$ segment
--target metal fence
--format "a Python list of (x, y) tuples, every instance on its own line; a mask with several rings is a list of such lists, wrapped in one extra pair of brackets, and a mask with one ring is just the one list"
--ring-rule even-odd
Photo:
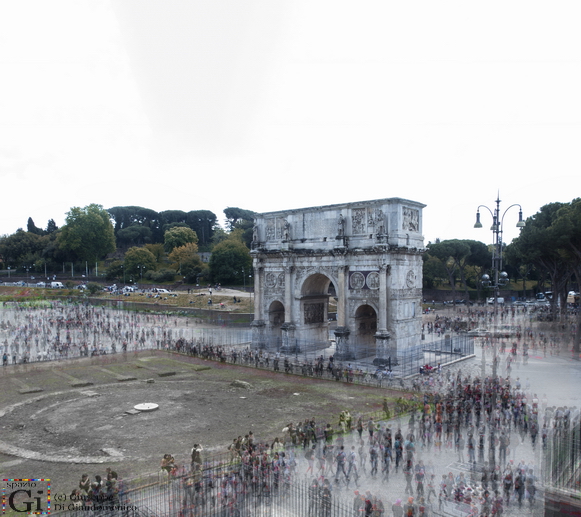
[[(432, 366), (444, 365), (474, 353), (474, 338), (464, 333), (456, 333), (438, 341), (422, 341), (418, 344), (398, 351), (397, 358), (393, 357), (388, 367), (391, 373), (377, 364), (376, 348), (374, 343), (352, 343), (358, 359), (338, 361), (332, 328), (327, 340), (316, 341), (312, 340), (296, 341), (292, 350), (286, 349), (278, 336), (268, 336), (265, 349), (253, 348), (253, 331), (250, 326), (234, 327), (229, 324), (218, 327), (188, 326), (179, 328), (169, 324), (165, 312), (150, 326), (136, 325), (132, 315), (113, 309), (113, 321), (123, 322), (124, 333), (106, 334), (97, 326), (82, 325), (82, 319), (77, 319), (65, 332), (64, 327), (57, 329), (57, 340), (64, 344), (70, 335), (72, 344), (85, 343), (84, 355), (88, 355), (89, 347), (100, 353), (112, 353), (133, 350), (144, 351), (148, 349), (174, 351), (201, 356), (206, 359), (211, 359), (311, 376), (326, 377), (335, 380), (385, 386), (394, 378), (402, 379), (418, 374), (421, 366), (428, 364)], [(24, 305), (6, 302), (2, 307), (16, 311), (21, 308), (40, 309), (54, 306), (49, 302), (32, 302)], [(47, 360), (48, 351), (37, 346), (38, 350), (27, 358), (26, 362)], [(70, 358), (82, 355), (83, 349), (72, 347), (65, 352), (63, 357)], [(66, 303), (57, 302), (56, 309), (66, 307)], [(325, 367), (318, 370), (321, 361)], [(330, 362), (331, 356), (335, 357), (336, 361)], [(129, 340), (129, 349), (124, 343)], [(220, 356), (215, 352), (221, 348)], [(275, 357), (279, 364), (275, 366)]]
[(297, 479), (289, 462), (283, 464), (277, 460), (260, 461), (259, 457), (253, 462), (243, 461), (239, 458), (223, 460), (214, 459), (203, 464), (194, 464), (193, 471), (157, 475), (162, 477), (119, 482), (119, 492), (113, 496), (104, 496), (101, 501), (88, 501), (78, 508), (70, 508), (56, 513), (61, 517), (79, 517), (89, 515), (139, 517), (314, 517), (352, 517), (353, 510), (334, 497), (331, 483)]
[(546, 476), (544, 480), (546, 485), (559, 490), (571, 491), (577, 494), (581, 493), (581, 425), (578, 419), (575, 423), (567, 423), (562, 419), (557, 421), (557, 426), (551, 430), (546, 442), (544, 475)]
[(402, 376), (408, 376), (419, 373), (420, 366), (428, 364), (431, 366), (444, 365), (449, 363), (469, 356), (474, 354), (474, 338), (463, 333), (448, 336), (443, 339), (428, 344), (422, 343), (397, 352), (398, 353), (399, 371)]
[(111, 298), (89, 298), (89, 302), (93, 305), (98, 306), (104, 306), (115, 309), (134, 311), (148, 311), (154, 313), (165, 313), (180, 316), (188, 316), (196, 319), (196, 323), (212, 325), (222, 327), (226, 326), (234, 328), (248, 328), (254, 318), (254, 314), (250, 313), (237, 313), (218, 309), (187, 307), (175, 307), (159, 305), (154, 303), (133, 302), (125, 299)]

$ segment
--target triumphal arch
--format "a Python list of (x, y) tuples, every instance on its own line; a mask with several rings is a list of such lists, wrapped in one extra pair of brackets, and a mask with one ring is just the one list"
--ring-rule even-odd
[(329, 344), (330, 337), (334, 337), (336, 344), (336, 357), (343, 360), (373, 358), (394, 360), (403, 349), (419, 342), (421, 333), (422, 257), (423, 250), (422, 217), (423, 203), (397, 198), (384, 199), (256, 214), (252, 247), (255, 287), (255, 319), (253, 323), (253, 346), (263, 348), (272, 347), (274, 342), (284, 352), (295, 353), (306, 347)]

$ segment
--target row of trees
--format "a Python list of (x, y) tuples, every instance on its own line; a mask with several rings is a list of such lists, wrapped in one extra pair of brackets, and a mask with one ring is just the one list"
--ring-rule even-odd
[[(164, 243), (166, 231), (176, 226), (187, 227), (197, 233), (200, 251), (209, 251), (212, 246), (215, 233), (220, 230), (216, 216), (213, 212), (205, 210), (198, 210), (186, 212), (179, 210), (170, 210), (159, 212), (139, 206), (117, 206), (107, 210), (113, 222), (113, 228), (117, 246), (123, 250), (133, 246), (142, 246), (146, 244)], [(249, 246), (252, 236), (251, 231), (254, 212), (234, 207), (229, 207), (224, 210), (228, 232), (237, 229), (242, 229), (242, 238)]]
[[(244, 283), (243, 271), (250, 273), (249, 243), (252, 236), (253, 212), (237, 208), (225, 208), (227, 230), (218, 227), (216, 215), (208, 211), (172, 211), (158, 212), (140, 207), (115, 207), (106, 211), (101, 205), (92, 204), (83, 208), (74, 207), (67, 213), (65, 225), (59, 229), (51, 218), (45, 230), (37, 227), (29, 217), (26, 231), (19, 229), (13, 234), (0, 237), (0, 258), (4, 270), (52, 274), (68, 264), (77, 271), (86, 269), (107, 258), (106, 275), (109, 279), (132, 281), (145, 278), (159, 282), (172, 281), (177, 276), (190, 283), (201, 280), (223, 283)], [(204, 263), (200, 257), (200, 249), (212, 252), (210, 263)]]
[[(37, 228), (32, 219), (28, 220), (27, 231), (20, 229), (12, 235), (0, 237), (0, 256), (4, 267), (23, 268), (41, 273), (58, 271), (63, 263), (73, 263), (82, 269), (107, 257), (114, 259), (109, 266), (108, 277), (117, 279), (142, 278), (147, 275), (152, 279), (161, 281), (173, 275), (182, 275), (189, 283), (203, 277), (219, 283), (244, 282), (251, 266), (249, 254), (254, 212), (232, 207), (225, 209), (226, 229), (218, 227), (215, 213), (203, 210), (186, 212), (175, 210), (159, 212), (137, 206), (115, 207), (105, 211), (101, 205), (92, 204), (84, 208), (74, 207), (67, 213), (66, 224), (59, 229), (51, 219), (45, 229)], [(503, 249), (504, 265), (511, 279), (536, 279), (541, 286), (550, 282), (551, 289), (561, 301), (560, 307), (566, 307), (566, 296), (574, 280), (579, 285), (581, 270), (581, 198), (568, 203), (551, 203), (543, 206), (539, 212), (528, 219), (518, 238)], [(448, 282), (454, 291), (459, 290), (468, 299), (470, 289), (483, 290), (480, 277), (491, 268), (492, 256), (490, 247), (479, 241), (467, 240), (447, 240), (428, 244), (424, 260), (424, 287), (432, 288)], [(200, 258), (199, 251), (212, 251), (212, 260), (206, 265)]]
[[(565, 310), (567, 295), (570, 290), (579, 287), (581, 280), (581, 199), (576, 199), (569, 203), (551, 203), (542, 207), (539, 212), (526, 220), (526, 225), (521, 231), (519, 236), (508, 245), (503, 245), (503, 268), (512, 280), (522, 280), (524, 286), (526, 280), (537, 280), (537, 290), (544, 291), (549, 285), (554, 294), (554, 307)], [(485, 287), (480, 280), (485, 273), (490, 273), (493, 253), (492, 246), (487, 246), (481, 242), (472, 240), (446, 240), (427, 244), (427, 251), (424, 255), (424, 287), (435, 288), (445, 283), (450, 286), (456, 299), (456, 291), (462, 292), (465, 298), (469, 299), (469, 290), (476, 290), (478, 298), (482, 298), (482, 291)]]

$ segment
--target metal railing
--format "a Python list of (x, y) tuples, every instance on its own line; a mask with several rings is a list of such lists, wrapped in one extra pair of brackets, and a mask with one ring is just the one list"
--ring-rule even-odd
[(193, 471), (163, 474), (161, 479), (136, 487), (132, 487), (136, 480), (121, 482), (120, 489), (114, 500), (106, 497), (100, 503), (88, 501), (80, 508), (68, 509), (55, 513), (61, 517), (81, 517), (87, 515), (141, 517), (289, 517), (293, 516), (318, 517), (352, 517), (353, 510), (334, 497), (330, 482), (305, 481), (296, 476), (290, 463), (283, 464), (274, 457), (262, 462), (259, 457), (252, 462), (244, 462), (240, 457), (232, 458), (225, 457), (225, 461), (214, 459), (203, 464), (194, 465)]

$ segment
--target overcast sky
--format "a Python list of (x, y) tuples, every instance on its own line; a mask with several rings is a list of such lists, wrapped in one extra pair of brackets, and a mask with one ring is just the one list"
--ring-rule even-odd
[[(499, 190), (502, 210), (519, 202), (526, 218), (551, 201), (569, 202), (580, 195), (581, 43), (580, 1), (470, 1), (190, 0), (43, 0), (39, 1), (7, 1), (0, 3), (0, 176), (3, 196), (0, 235), (25, 227), (29, 216), (43, 229), (51, 217), (61, 226), (70, 207), (97, 203), (104, 206), (137, 205), (157, 210), (212, 210), (222, 221), (224, 207), (233, 206), (261, 212), (391, 197), (408, 198), (425, 204), (423, 232), (426, 240), (461, 238), (491, 242), (490, 214), (482, 213), (483, 230), (473, 229), (477, 205), (493, 207)], [(512, 208), (505, 217), (505, 242), (517, 236), (518, 209)]]

